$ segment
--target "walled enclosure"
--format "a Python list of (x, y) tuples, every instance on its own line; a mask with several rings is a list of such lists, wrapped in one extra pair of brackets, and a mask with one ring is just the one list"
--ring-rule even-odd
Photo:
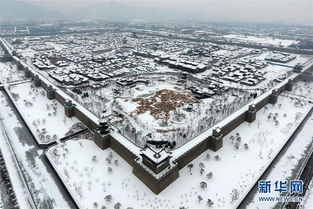
[[(144, 183), (156, 194), (158, 194), (179, 177), (179, 170), (185, 167), (189, 163), (208, 149), (212, 147), (213, 140), (210, 136), (183, 154), (173, 161), (175, 165), (160, 178), (157, 178), (144, 168), (138, 163), (138, 156), (119, 142), (119, 141), (108, 134), (100, 134), (98, 130), (99, 127), (97, 123), (92, 120), (85, 112), (74, 105), (74, 111), (72, 116), (76, 117), (87, 127), (94, 133), (94, 141), (102, 150), (110, 147), (133, 167), (133, 174), (135, 175)], [(254, 122), (256, 111), (257, 111), (264, 107), (268, 103), (274, 104), (277, 102), (273, 102), (273, 96), (277, 96), (286, 90), (291, 90), (293, 81), (290, 80), (277, 89), (275, 93), (270, 94), (258, 102), (254, 104), (255, 112), (248, 109), (234, 118), (234, 119), (222, 127), (220, 127), (220, 140), (216, 140), (217, 144), (213, 144), (214, 148), (213, 151), (216, 151), (222, 147), (222, 137), (229, 133), (245, 121), (250, 122)], [(49, 90), (49, 95), (53, 94), (53, 97), (46, 95), (50, 99), (55, 99), (65, 107), (65, 113), (66, 111), (66, 99), (54, 89), (53, 84), (47, 83), (43, 80), (25, 64), (23, 64), (17, 57), (12, 57), (12, 60), (17, 64), (19, 69), (24, 71), (26, 75), (32, 78), (35, 85), (43, 88), (48, 92)], [(293, 80), (302, 79), (302, 77), (300, 73)], [(313, 66), (310, 66), (307, 70), (312, 71)], [(252, 120), (248, 118), (250, 117), (254, 118)]]

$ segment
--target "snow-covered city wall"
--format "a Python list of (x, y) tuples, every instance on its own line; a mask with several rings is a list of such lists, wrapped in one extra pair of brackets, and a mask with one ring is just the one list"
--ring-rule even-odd
[[(178, 164), (179, 169), (183, 168), (190, 162), (206, 151), (209, 147), (208, 142), (208, 137), (212, 136), (212, 131), (217, 128), (221, 128), (221, 133), (225, 136), (245, 121), (247, 121), (246, 115), (250, 105), (255, 105), (257, 110), (259, 110), (269, 103), (272, 92), (274, 89), (279, 94), (286, 90), (287, 86), (290, 85), (290, 81), (297, 79), (300, 74), (293, 74), (292, 76), (286, 79), (270, 90), (261, 95), (251, 102), (220, 122), (179, 148), (173, 150), (173, 158)], [(34, 79), (34, 83), (42, 87), (47, 91), (52, 85), (55, 96), (55, 99), (61, 103), (66, 109), (66, 101), (70, 100), (74, 108), (74, 115), (89, 128), (94, 131), (97, 127), (98, 117), (93, 114), (80, 104), (74, 100), (68, 95), (60, 89), (56, 87), (48, 80), (17, 57), (13, 55), (13, 59), (20, 68), (27, 74)], [(132, 151), (134, 146), (137, 151), (139, 147), (135, 147), (137, 145), (132, 144), (128, 147), (124, 145), (123, 141), (128, 139), (119, 136), (121, 135), (115, 132), (115, 136), (110, 141), (110, 147), (129, 163), (131, 165), (133, 165), (133, 161), (138, 154), (136, 151)], [(310, 69), (311, 65), (304, 67), (304, 71)]]

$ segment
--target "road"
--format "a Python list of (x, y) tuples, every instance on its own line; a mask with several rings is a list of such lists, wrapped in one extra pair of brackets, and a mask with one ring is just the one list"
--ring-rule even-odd
[[(294, 142), (298, 135), (303, 129), (307, 122), (313, 118), (313, 109), (312, 109), (305, 119), (305, 120), (299, 127), (291, 137), (283, 148), (279, 153), (274, 160), (263, 174), (259, 179), (260, 180), (267, 179), (270, 174), (275, 168), (280, 160), (286, 153), (288, 149)], [(313, 145), (313, 140), (311, 143), (306, 149), (305, 153), (308, 155), (301, 159), (300, 159), (296, 167), (293, 168), (292, 172), (291, 179), (296, 179), (298, 174), (298, 171), (305, 165), (306, 161), (306, 159), (310, 157), (310, 152), (311, 148)], [(257, 182), (254, 186), (246, 196), (239, 206), (238, 208), (241, 209), (245, 209), (254, 199), (254, 198), (256, 194), (257, 196), (258, 188)], [(311, 178), (313, 174), (313, 155), (311, 155), (310, 162), (311, 167), (310, 167), (312, 170), (308, 169), (304, 169), (305, 173), (305, 175), (299, 179), (306, 178), (306, 181)], [(275, 208), (280, 208), (284, 205), (281, 203), (277, 203), (279, 204), (276, 204)], [(312, 135), (313, 137), (313, 132)]]
[[(300, 177), (301, 180), (303, 180), (303, 194), (299, 195), (299, 196), (303, 197), (305, 194), (309, 186), (311, 179), (312, 181), (313, 173), (313, 155), (312, 153)], [(291, 202), (287, 204), (282, 208), (289, 209), (296, 209), (300, 208), (300, 206), (298, 202)]]
[[(34, 199), (36, 203), (36, 207), (39, 208), (50, 209), (55, 208), (56, 203), (54, 202), (59, 202), (59, 205), (66, 205), (66, 209), (73, 209), (77, 208), (75, 204), (69, 195), (67, 191), (61, 182), (53, 169), (47, 160), (44, 155), (44, 149), (40, 148), (37, 144), (35, 140), (29, 130), (26, 126), (20, 115), (11, 102), (7, 97), (6, 100), (6, 104), (10, 106), (13, 113), (11, 117), (15, 117), (20, 125), (19, 127), (12, 127), (12, 123), (9, 128), (13, 128), (15, 133), (18, 137), (18, 141), (11, 138), (9, 139), (12, 145), (13, 150), (18, 160), (20, 165), (20, 169), (26, 182), (29, 187), (30, 192)], [(52, 182), (57, 188), (58, 195), (63, 197), (60, 199), (54, 200), (53, 197), (47, 196), (44, 199), (44, 201), (38, 201), (39, 199), (35, 196), (41, 188), (36, 188), (34, 181), (47, 181), (46, 177), (49, 178), (49, 183)], [(30, 173), (38, 174), (38, 179), (32, 179)], [(3, 123), (8, 125), (9, 122), (4, 117)], [(25, 155), (27, 159), (27, 163), (26, 163), (21, 159), (25, 159)], [(43, 165), (44, 168), (42, 168), (37, 164)], [(8, 126), (4, 127), (8, 130)], [(26, 146), (29, 149), (25, 149)]]

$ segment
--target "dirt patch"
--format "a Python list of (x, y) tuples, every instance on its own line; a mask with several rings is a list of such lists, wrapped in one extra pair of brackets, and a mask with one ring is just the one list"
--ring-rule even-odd
[(180, 129), (181, 128), (177, 128), (175, 129), (171, 129), (165, 130), (159, 129), (155, 130), (159, 133), (165, 133), (179, 131)]
[(170, 114), (170, 112), (175, 110), (178, 108), (190, 103), (200, 103), (200, 100), (199, 100), (188, 94), (185, 94), (177, 92), (172, 90), (162, 89), (163, 90), (156, 91), (154, 95), (148, 98), (135, 98), (131, 101), (140, 104), (134, 112), (136, 114), (142, 114), (149, 111), (152, 116), (157, 119), (161, 119), (166, 123), (168, 122)]

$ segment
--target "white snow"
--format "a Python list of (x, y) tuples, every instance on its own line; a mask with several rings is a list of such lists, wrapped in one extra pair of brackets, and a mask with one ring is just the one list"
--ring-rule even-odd
[(0, 82), (5, 83), (16, 81), (26, 80), (25, 79), (24, 73), (23, 71), (19, 71), (17, 70), (17, 66), (11, 62), (0, 62)]
[(286, 47), (299, 42), (295, 40), (281, 39), (269, 37), (262, 37), (252, 36), (248, 36), (233, 34), (228, 34), (230, 35), (225, 35), (223, 36), (224, 38), (242, 40), (254, 43), (264, 44), (269, 45), (281, 46)]
[[(298, 167), (301, 159), (309, 157), (306, 152), (306, 148), (313, 142), (313, 134), (311, 130), (313, 123), (313, 115), (307, 121), (302, 128), (301, 132), (299, 132), (293, 142), (289, 145), (287, 150), (275, 165), (269, 174), (264, 180), (269, 180), (272, 182), (291, 179), (291, 180), (298, 179), (299, 171)], [(265, 193), (259, 194), (261, 193), (256, 193), (251, 203), (247, 206), (249, 209), (260, 208), (273, 208), (277, 202), (273, 201), (267, 201), (269, 202), (264, 201), (260, 202), (258, 198), (261, 196), (275, 196), (275, 195), (279, 196), (279, 193)]]
[[(209, 150), (201, 155), (192, 162), (195, 166), (192, 170), (192, 176), (189, 172), (189, 168), (185, 167), (180, 172), (180, 177), (173, 183), (158, 195), (153, 194), (147, 187), (132, 174), (132, 168), (114, 152), (111, 165), (107, 163), (105, 159), (112, 150), (108, 149), (102, 151), (91, 141), (82, 140), (78, 141), (69, 141), (51, 148), (46, 154), (58, 173), (67, 185), (68, 190), (74, 195), (78, 205), (82, 208), (93, 208), (93, 203), (97, 202), (99, 206), (104, 205), (110, 208), (119, 201), (124, 207), (143, 208), (175, 208), (182, 206), (193, 208), (206, 208), (206, 202), (209, 197), (214, 203), (213, 208), (234, 208), (250, 189), (288, 139), (312, 106), (306, 104), (302, 107), (296, 107), (293, 100), (282, 95), (278, 101), (283, 105), (269, 106), (267, 111), (262, 110), (257, 113), (257, 121), (251, 124), (244, 123), (224, 138), (224, 147), (215, 153)], [(234, 149), (234, 145), (230, 140), (230, 136), (234, 134), (239, 132), (242, 140), (238, 150)], [(273, 119), (268, 120), (267, 117), (270, 112), (279, 114), (276, 119), (281, 123), (273, 129), (274, 123)], [(239, 194), (239, 199), (232, 202), (230, 193), (236, 188)], [(103, 197), (110, 194), (114, 197), (112, 203), (107, 203)], [(208, 188), (200, 189), (200, 181), (208, 182)], [(204, 163), (204, 174), (200, 175), (199, 163)], [(205, 176), (209, 172), (213, 172), (213, 176), (210, 180)], [(202, 195), (203, 200), (199, 205), (197, 195)], [(220, 162), (214, 159), (215, 154), (221, 157)], [(113, 168), (113, 173), (108, 173), (108, 166)], [(117, 167), (113, 162), (116, 158), (119, 162)], [(243, 148), (245, 142), (249, 147), (247, 150)], [(94, 155), (98, 162), (91, 162)], [(209, 154), (211, 159), (206, 159), (206, 154)]]
[[(29, 198), (27, 190), (25, 187), (25, 184), (18, 171), (18, 169), (16, 163), (12, 154), (12, 150), (11, 150), (7, 140), (1, 124), (0, 123), (1, 128), (0, 129), (0, 149), (4, 158), (9, 175), (13, 188), (15, 194), (17, 198), (18, 206), (22, 206), (26, 209), (30, 209), (32, 207), (29, 204), (28, 198)], [(1, 204), (1, 199), (0, 202)]]
[[(50, 200), (54, 201), (54, 208), (61, 209), (68, 208), (69, 206), (60, 191), (57, 184), (52, 176), (48, 171), (46, 166), (43, 162), (40, 156), (42, 156), (43, 152), (42, 150), (36, 150), (37, 147), (28, 143), (27, 141), (32, 139), (25, 139), (21, 133), (21, 128), (22, 126), (14, 114), (11, 108), (6, 101), (6, 99), (1, 92), (0, 97), (1, 106), (0, 104), (0, 117), (2, 120), (4, 128), (7, 132), (9, 138), (12, 145), (12, 148), (17, 157), (17, 159), (21, 165), (23, 174), (27, 177), (27, 185), (31, 188), (36, 200), (39, 204), (44, 202), (42, 201)], [(1, 148), (3, 148), (4, 141), (0, 140)], [(25, 204), (21, 204), (21, 208), (23, 208)], [(29, 154), (33, 155), (30, 158)], [(18, 189), (22, 187), (17, 187)], [(35, 191), (37, 191), (35, 195)]]
[(75, 117), (67, 118), (64, 113), (64, 107), (59, 103), (55, 100), (50, 100), (46, 97), (46, 93), (44, 89), (40, 87), (36, 88), (31, 82), (15, 85), (10, 85), (9, 88), (13, 100), (23, 116), (24, 120), (26, 121), (32, 132), (40, 143), (48, 143), (56, 140), (65, 136), (65, 135), (74, 124), (80, 121)]

